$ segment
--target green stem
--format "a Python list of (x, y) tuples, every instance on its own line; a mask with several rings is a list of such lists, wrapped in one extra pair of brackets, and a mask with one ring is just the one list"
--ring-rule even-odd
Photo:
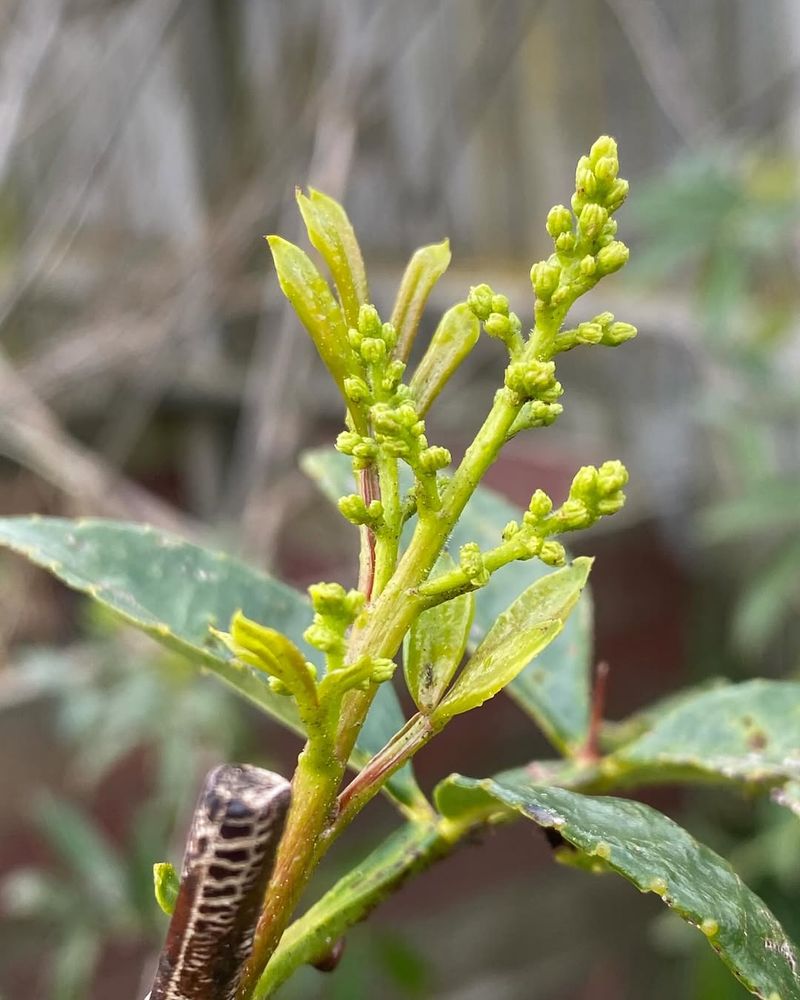
[[(392, 576), (370, 612), (365, 625), (352, 634), (349, 655), (351, 662), (366, 653), (376, 657), (393, 658), (414, 618), (425, 605), (415, 590), (428, 576), (464, 507), (504, 444), (508, 431), (523, 403), (507, 389), (500, 389), (496, 395), (494, 403), (483, 425), (465, 454), (445, 492), (440, 510), (419, 521), (411, 541)], [(343, 703), (336, 748), (337, 759), (348, 759), (375, 692), (375, 688), (365, 692), (354, 691), (348, 694)]]
[(396, 568), (402, 517), (399, 489), (398, 464), (396, 458), (381, 454), (377, 461), (380, 486), (380, 495), (383, 506), (383, 525), (377, 533), (375, 547), (375, 577), (371, 595), (374, 600), (384, 589)]
[(279, 942), (312, 871), (322, 833), (330, 821), (345, 768), (333, 757), (327, 744), (309, 741), (300, 756), (292, 782), (291, 806), (266, 894), (264, 907), (254, 934), (253, 947), (238, 994), (238, 1000), (249, 998), (266, 964)]

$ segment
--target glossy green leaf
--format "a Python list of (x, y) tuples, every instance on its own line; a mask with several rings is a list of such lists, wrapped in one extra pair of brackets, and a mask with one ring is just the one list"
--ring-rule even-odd
[[(474, 613), (474, 594), (468, 593), (423, 612), (415, 621), (408, 634), (404, 652), (404, 671), (409, 692), (420, 711), (428, 715), (440, 702), (463, 658)], [(448, 553), (443, 553), (434, 572), (443, 572), (456, 567)]]
[[(584, 745), (589, 728), (590, 670), (592, 647), (592, 603), (590, 590), (587, 586), (561, 632), (540, 655), (509, 684), (506, 691), (535, 721), (560, 753), (574, 753)], [(473, 540), (484, 550), (497, 546), (503, 527), (511, 520), (520, 520), (522, 511), (487, 487), (478, 487), (454, 529), (450, 543), (454, 550)], [(510, 563), (494, 574), (489, 584), (477, 592), (472, 640), (479, 641), (510, 602), (535, 580), (545, 577), (551, 571), (538, 560)], [(302, 468), (334, 503), (345, 493), (352, 491), (352, 474), (349, 458), (331, 449), (323, 448), (305, 452), (301, 459)]]
[(701, 778), (773, 785), (800, 779), (800, 682), (754, 680), (703, 692), (681, 702), (657, 719), (649, 731), (608, 758), (603, 771), (616, 781), (666, 781)]
[(342, 206), (332, 198), (312, 188), (307, 196), (297, 191), (297, 202), (311, 242), (325, 260), (338, 291), (346, 323), (350, 327), (356, 327), (360, 306), (368, 302), (368, 284), (362, 254), (352, 226)]
[(477, 707), (500, 691), (541, 652), (562, 628), (567, 617), (575, 605), (588, 578), (593, 560), (581, 556), (571, 564), (533, 583), (496, 620), (431, 717), (433, 725), (442, 724), (453, 716)]
[(372, 909), (409, 877), (449, 850), (451, 846), (438, 835), (434, 827), (426, 824), (409, 824), (396, 832), (359, 864), (352, 869), (328, 892), (286, 930), (254, 994), (254, 1000), (270, 995), (301, 965), (317, 961), (325, 956), (346, 930), (367, 916)]
[(423, 416), (459, 366), (477, 343), (480, 333), (480, 322), (466, 303), (460, 303), (449, 309), (443, 316), (410, 382), (418, 413)]
[(450, 781), (465, 793), (476, 792), (480, 801), (494, 799), (499, 810), (520, 813), (545, 828), (554, 829), (575, 848), (631, 881), (640, 891), (657, 893), (676, 914), (702, 931), (725, 964), (749, 991), (764, 1000), (796, 1000), (800, 995), (800, 966), (796, 949), (763, 901), (742, 883), (727, 861), (700, 843), (670, 819), (642, 803), (608, 797), (586, 796), (560, 788), (543, 787), (524, 777), (477, 780), (456, 776)]
[[(281, 289), (310, 335), (321, 358), (344, 396), (344, 379), (356, 373), (355, 357), (348, 339), (348, 330), (344, 315), (328, 284), (308, 256), (302, 249), (278, 236), (267, 237), (274, 261)], [(359, 413), (351, 411), (355, 422), (361, 421)]]
[[(274, 694), (264, 673), (234, 659), (223, 644), (213, 640), (208, 627), (226, 628), (237, 611), (286, 635), (308, 659), (313, 660), (313, 652), (302, 637), (312, 615), (310, 604), (299, 592), (223, 553), (208, 550), (148, 526), (105, 520), (73, 520), (37, 517), (0, 518), (0, 545), (10, 548), (52, 573), (67, 585), (94, 598), (120, 618), (205, 667), (239, 693), (298, 733), (302, 731), (293, 700)], [(394, 691), (388, 687), (381, 699), (382, 708), (370, 722), (357, 746), (361, 762), (382, 746), (405, 722)], [(396, 785), (394, 778), (389, 781), (391, 792)]]
[(424, 310), (428, 298), (435, 284), (448, 268), (451, 258), (448, 239), (443, 242), (422, 247), (413, 254), (404, 273), (391, 316), (391, 321), (397, 332), (398, 338), (395, 353), (396, 357), (404, 361), (408, 359)]
[(161, 862), (153, 865), (154, 894), (157, 902), (162, 911), (169, 916), (173, 915), (180, 887), (180, 880), (177, 872), (173, 865), (168, 862)]

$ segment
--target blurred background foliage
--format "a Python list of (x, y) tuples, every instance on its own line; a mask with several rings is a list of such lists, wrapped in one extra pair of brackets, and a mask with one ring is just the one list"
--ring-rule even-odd
[[(519, 436), (491, 474), (490, 484), (523, 503), (536, 485), (560, 495), (578, 463), (620, 456), (632, 471), (629, 509), (583, 544), (596, 554), (597, 654), (611, 663), (610, 714), (615, 718), (681, 686), (718, 676), (797, 676), (800, 654), (800, 338), (798, 334), (798, 156), (800, 141), (800, 10), (792, 0), (341, 0), (9, 0), (0, 14), (0, 510), (144, 519), (242, 552), (301, 586), (317, 578), (353, 580), (355, 540), (296, 468), (300, 449), (332, 439), (340, 407), (299, 327), (281, 302), (261, 234), (296, 233), (293, 186), (312, 184), (344, 200), (362, 241), (377, 306), (386, 311), (410, 250), (449, 234), (455, 259), (428, 307), (426, 329), (475, 282), (490, 281), (523, 317), (530, 314), (529, 267), (548, 247), (543, 218), (571, 189), (575, 159), (601, 131), (616, 135), (632, 193), (620, 230), (632, 247), (631, 269), (585, 303), (586, 316), (608, 307), (641, 330), (625, 352), (564, 357), (565, 415), (546, 435)], [(165, 924), (151, 897), (151, 863), (180, 855), (181, 834), (202, 772), (219, 760), (245, 759), (288, 770), (297, 746), (194, 671), (96, 616), (38, 572), (10, 557), (0, 565), (0, 867), (0, 994), (10, 998), (98, 998), (142, 994)], [(627, 888), (552, 867), (540, 837), (510, 828), (431, 872), (353, 934), (335, 978), (305, 969), (286, 996), (483, 998), (569, 1000), (640, 997), (724, 1000), (744, 995), (701, 941)], [(725, 854), (798, 937), (800, 829), (774, 807), (707, 791), (660, 791), (651, 799)], [(545, 752), (511, 703), (498, 699), (469, 725), (454, 726), (419, 763), (426, 784), (453, 769), (480, 775)], [(480, 343), (431, 417), (433, 436), (459, 454), (490, 400), (499, 371), (495, 345)], [(322, 877), (330, 880), (389, 826), (390, 813), (377, 803)]]

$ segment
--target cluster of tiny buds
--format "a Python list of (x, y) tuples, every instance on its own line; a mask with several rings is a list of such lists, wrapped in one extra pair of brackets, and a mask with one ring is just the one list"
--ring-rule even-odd
[(628, 472), (619, 460), (606, 462), (598, 468), (591, 466), (582, 467), (576, 474), (570, 488), (568, 499), (554, 512), (551, 498), (543, 490), (536, 490), (531, 498), (528, 509), (523, 516), (522, 525), (512, 520), (504, 529), (502, 538), (507, 542), (513, 540), (518, 552), (518, 558), (531, 558), (535, 556), (548, 565), (555, 566), (564, 565), (565, 551), (561, 544), (548, 537), (562, 532), (580, 530), (589, 527), (602, 517), (610, 515), (621, 509), (625, 501), (623, 489), (628, 479)]
[(521, 332), (521, 323), (518, 316), (510, 310), (508, 298), (501, 294), (496, 294), (488, 284), (470, 287), (467, 303), (472, 312), (482, 323), (486, 333), (504, 343), (512, 354), (522, 347)]
[[(513, 392), (523, 401), (533, 400), (546, 405), (555, 404), (563, 393), (563, 387), (555, 376), (555, 362), (527, 358), (522, 360), (512, 361), (507, 367), (504, 378), (506, 387)], [(558, 415), (554, 414), (552, 420)]]
[(482, 553), (478, 544), (473, 541), (462, 546), (459, 551), (459, 566), (471, 584), (477, 588), (484, 586), (489, 581), (490, 575), (489, 571), (485, 565)]
[(375, 307), (369, 303), (360, 307), (357, 327), (350, 329), (348, 333), (349, 343), (362, 363), (363, 375), (351, 375), (343, 381), (346, 398), (353, 404), (369, 407), (378, 400), (385, 399), (408, 390), (400, 383), (406, 367), (402, 361), (390, 357), (397, 342), (397, 333), (392, 323), (382, 323)]
[(583, 322), (573, 329), (562, 331), (556, 336), (556, 351), (563, 351), (568, 350), (580, 344), (599, 344), (605, 346), (617, 346), (631, 339), (637, 335), (637, 328), (631, 324), (616, 321), (612, 312), (604, 312), (596, 316), (592, 320)]
[(339, 583), (319, 583), (311, 586), (308, 591), (315, 612), (312, 624), (305, 630), (304, 637), (309, 644), (331, 656), (342, 656), (346, 650), (345, 634), (365, 606), (365, 596), (357, 590), (346, 591)]
[[(530, 277), (535, 294), (540, 301), (558, 306), (571, 298), (569, 285), (577, 281), (589, 287), (601, 277), (619, 270), (628, 260), (629, 252), (625, 244), (616, 240), (617, 224), (611, 216), (622, 204), (628, 192), (628, 182), (618, 177), (619, 165), (616, 142), (606, 135), (595, 142), (588, 156), (581, 157), (576, 174), (576, 189), (571, 202), (572, 209), (562, 205), (555, 205), (548, 214), (546, 228), (554, 243), (555, 253), (547, 260), (533, 264)], [(564, 268), (569, 268), (569, 280), (564, 284)]]

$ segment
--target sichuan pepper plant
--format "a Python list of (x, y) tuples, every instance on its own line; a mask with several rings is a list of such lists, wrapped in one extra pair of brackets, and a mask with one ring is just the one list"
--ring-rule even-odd
[[(629, 249), (617, 238), (616, 214), (628, 194), (613, 139), (602, 136), (579, 161), (571, 206), (555, 205), (546, 218), (554, 252), (532, 267), (533, 325), (527, 331), (503, 294), (482, 283), (445, 313), (413, 372), (406, 367), (427, 299), (451, 259), (447, 242), (422, 248), (410, 260), (388, 320), (372, 305), (359, 245), (342, 207), (320, 192), (297, 195), (311, 243), (329, 270), (332, 286), (304, 251), (278, 236), (268, 237), (280, 284), (341, 393), (347, 418), (334, 450), (308, 454), (303, 463), (361, 536), (358, 588), (323, 582), (309, 588), (309, 600), (253, 568), (144, 526), (31, 517), (0, 520), (0, 541), (114, 610), (119, 616), (184, 654), (300, 735), (304, 742), (292, 780), (291, 805), (239, 990), (240, 998), (268, 998), (301, 964), (327, 962), (341, 937), (405, 880), (451, 852), (481, 828), (525, 818), (550, 831), (557, 860), (595, 872), (616, 872), (662, 900), (703, 935), (746, 988), (765, 1000), (800, 998), (797, 952), (766, 905), (740, 882), (728, 863), (657, 810), (607, 792), (662, 781), (717, 781), (767, 791), (788, 808), (800, 811), (800, 683), (759, 681), (685, 694), (612, 727), (602, 725), (599, 698), (590, 698), (591, 604), (587, 585), (592, 559), (569, 559), (561, 539), (621, 509), (628, 472), (616, 459), (580, 468), (560, 504), (537, 488), (523, 513), (478, 485), (509, 439), (549, 427), (563, 411), (556, 359), (571, 348), (618, 347), (635, 336), (635, 328), (606, 312), (571, 327), (566, 318), (575, 301), (626, 263)], [(450, 775), (428, 800), (414, 780), (411, 759), (458, 715), (473, 711), (505, 690), (546, 734), (560, 756), (487, 778)], [(425, 415), (482, 333), (496, 340), (503, 371), (490, 411), (460, 461), (426, 437)], [(307, 883), (329, 848), (378, 792), (393, 800), (403, 820), (398, 830), (299, 918), (292, 919)], [(157, 897), (167, 911), (173, 904), (177, 875), (167, 863), (156, 868)], [(401, 654), (406, 685), (418, 711), (405, 720), (392, 683)]]

